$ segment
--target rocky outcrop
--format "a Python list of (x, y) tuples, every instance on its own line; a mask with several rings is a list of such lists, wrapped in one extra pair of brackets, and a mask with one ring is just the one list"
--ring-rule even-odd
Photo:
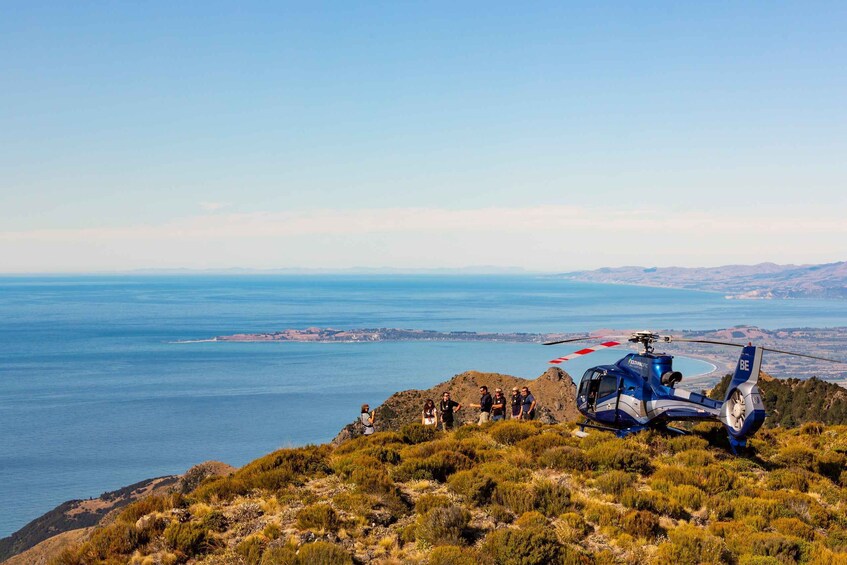
[[(579, 417), (575, 404), (575, 385), (570, 375), (558, 368), (551, 368), (533, 381), (508, 375), (470, 371), (456, 375), (452, 379), (425, 390), (407, 390), (393, 394), (375, 410), (375, 425), (378, 431), (392, 430), (398, 431), (405, 425), (420, 421), (423, 404), (429, 398), (437, 404), (444, 392), (449, 390), (452, 398), (462, 404), (462, 409), (456, 414), (456, 424), (476, 423), (479, 410), (469, 407), (473, 403), (479, 404), (479, 386), (486, 385), (492, 393), (496, 387), (502, 388), (508, 400), (513, 387), (528, 387), (537, 400), (538, 420), (549, 423), (572, 421)], [(357, 420), (343, 428), (333, 441), (334, 445), (361, 434), (361, 427)]]

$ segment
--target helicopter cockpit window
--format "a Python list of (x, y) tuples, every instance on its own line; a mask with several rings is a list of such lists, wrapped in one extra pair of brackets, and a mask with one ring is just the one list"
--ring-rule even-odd
[(603, 397), (616, 392), (618, 387), (618, 378), (613, 375), (604, 375), (600, 383), (598, 391), (598, 397)]

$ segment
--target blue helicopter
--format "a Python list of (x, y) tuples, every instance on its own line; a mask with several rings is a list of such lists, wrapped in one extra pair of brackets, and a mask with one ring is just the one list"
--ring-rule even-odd
[[(649, 331), (638, 331), (630, 335), (627, 341), (643, 346), (643, 353), (630, 353), (612, 365), (602, 365), (588, 369), (580, 380), (576, 396), (577, 408), (587, 419), (579, 425), (582, 432), (587, 427), (610, 431), (621, 437), (650, 428), (661, 429), (680, 434), (685, 432), (668, 425), (675, 421), (720, 421), (728, 432), (730, 448), (734, 452), (747, 446), (747, 441), (763, 424), (767, 413), (757, 384), (764, 350), (833, 362), (840, 361), (757, 346), (718, 341), (682, 338), (657, 334)], [(703, 395), (675, 387), (682, 379), (682, 373), (673, 370), (673, 356), (665, 353), (654, 353), (653, 343), (688, 342), (741, 347), (741, 354), (723, 401), (714, 400)], [(620, 341), (606, 341), (594, 347), (584, 349), (550, 361), (554, 365), (600, 349), (622, 345)], [(545, 345), (552, 345), (598, 338), (589, 336), (547, 342)]]

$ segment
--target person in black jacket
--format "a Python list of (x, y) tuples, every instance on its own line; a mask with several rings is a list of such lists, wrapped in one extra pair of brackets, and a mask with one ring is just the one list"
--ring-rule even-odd
[(479, 426), (490, 421), (491, 411), (493, 403), (492, 397), (488, 391), (487, 386), (483, 385), (479, 388), (481, 397), (479, 404), (470, 404), (471, 407), (478, 408), (480, 409), (480, 413), (478, 423)]
[(454, 414), (461, 409), (461, 405), (457, 402), (452, 400), (449, 392), (444, 392), (440, 404), (441, 422), (443, 431), (447, 431), (453, 428), (454, 420)]
[(523, 399), (522, 401), (521, 395), (518, 388), (514, 387), (512, 390), (512, 394), (510, 398), (511, 416), (512, 419), (520, 419), (522, 405)]

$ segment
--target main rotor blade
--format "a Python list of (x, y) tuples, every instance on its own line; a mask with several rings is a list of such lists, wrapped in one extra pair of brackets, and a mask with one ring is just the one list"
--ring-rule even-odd
[(609, 341), (594, 346), (590, 348), (586, 348), (572, 353), (566, 356), (555, 359), (548, 362), (550, 364), (558, 364), (580, 356), (589, 354), (597, 350), (621, 345), (621, 342)]
[[(744, 345), (738, 343), (709, 340), (678, 338), (670, 336), (666, 336), (666, 342), (671, 342), (675, 341), (699, 343), (721, 345), (737, 347), (744, 347)], [(845, 363), (845, 361), (832, 359), (811, 355), (786, 351), (762, 346), (761, 348), (765, 351), (769, 351), (784, 354), (809, 358), (837, 363)]]
[(767, 347), (762, 347), (763, 350), (768, 351), (784, 354), (809, 358), (831, 362), (838, 363), (845, 363), (845, 361), (832, 359), (816, 356), (791, 352), (769, 348)]
[(737, 347), (744, 347), (744, 345), (732, 342), (727, 342), (710, 340), (679, 338), (671, 336), (663, 336), (665, 342), (676, 342), (674, 341), (685, 342), (700, 343), (709, 344), (730, 346)]
[(595, 339), (590, 336), (582, 336), (584, 337), (572, 338), (566, 339), (543, 343), (543, 345), (553, 345), (578, 341), (582, 340)]

